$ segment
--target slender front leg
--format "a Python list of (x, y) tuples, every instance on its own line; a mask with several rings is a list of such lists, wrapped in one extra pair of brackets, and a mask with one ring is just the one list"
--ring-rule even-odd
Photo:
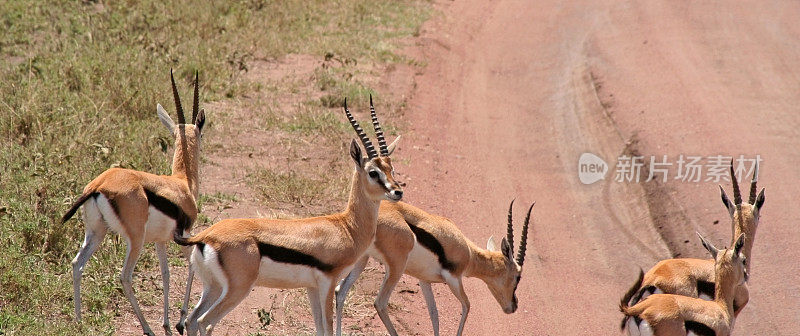
[(431, 320), (433, 331), (434, 336), (439, 336), (439, 327), (438, 312), (435, 300), (430, 283), (419, 279), (419, 285), (424, 296), (429, 314)]
[(350, 273), (340, 283), (336, 290), (336, 336), (342, 336), (342, 324), (343, 306), (349, 291), (364, 269), (367, 263), (369, 257), (365, 255), (363, 258), (357, 261)]
[(463, 285), (460, 278), (449, 276), (444, 276), (446, 282), (451, 291), (458, 299), (461, 303), (462, 307), (461, 317), (458, 329), (457, 336), (461, 336), (462, 335), (465, 324), (470, 308), (470, 304), (466, 294), (463, 289)]
[(329, 336), (327, 335), (333, 336), (334, 321), (333, 316), (334, 310), (335, 282), (334, 281), (328, 281), (327, 286), (323, 286), (320, 289), (320, 294), (324, 296), (321, 298), (323, 303), (322, 309), (323, 308), (322, 314), (324, 323), (324, 335)]
[(190, 260), (193, 247), (189, 246), (182, 246), (181, 249), (183, 254), (186, 259), (188, 270), (188, 275), (186, 287), (183, 301), (182, 306), (180, 313), (180, 317), (179, 321), (175, 326), (179, 333), (182, 335), (186, 324), (186, 319), (188, 310), (189, 300), (191, 295), (191, 291), (194, 274), (194, 269), (191, 264), (191, 260)]
[(137, 300), (134, 295), (132, 287), (132, 276), (135, 265), (141, 252), (143, 245), (142, 240), (134, 240), (129, 238), (128, 241), (124, 264), (121, 275), (121, 281), (124, 294), (132, 306), (135, 314), (141, 325), (145, 335), (156, 336), (150, 328), (142, 313)]
[(163, 286), (163, 302), (164, 306), (163, 313), (163, 326), (166, 335), (172, 335), (169, 320), (169, 268), (167, 256), (166, 245), (164, 242), (156, 242), (155, 245), (161, 271)]
[(319, 292), (318, 288), (307, 288), (307, 295), (309, 299), (311, 309), (315, 324), (316, 334), (318, 336), (323, 336), (324, 332), (322, 313), (322, 309)]

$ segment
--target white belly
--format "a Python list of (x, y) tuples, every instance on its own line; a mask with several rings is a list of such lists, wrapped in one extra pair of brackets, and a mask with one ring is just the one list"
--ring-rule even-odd
[(317, 281), (326, 275), (315, 268), (303, 265), (277, 262), (262, 256), (259, 268), (259, 274), (255, 285), (274, 288), (286, 288), (317, 287)]
[(443, 270), (436, 255), (415, 241), (415, 244), (409, 256), (405, 273), (422, 280), (433, 283), (436, 282), (444, 282), (442, 275)]

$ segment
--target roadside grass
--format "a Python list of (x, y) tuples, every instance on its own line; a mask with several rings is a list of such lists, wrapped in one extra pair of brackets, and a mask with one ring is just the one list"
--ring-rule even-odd
[[(338, 97), (351, 96), (362, 108), (370, 91), (366, 84), (351, 79), (359, 73), (358, 63), (416, 62), (397, 54), (398, 39), (414, 35), (431, 10), (427, 1), (342, 0), (338, 1), (277, 1), (255, 0), (236, 2), (148, 0), (133, 2), (17, 0), (0, 2), (0, 92), (0, 334), (114, 334), (113, 318), (130, 307), (120, 290), (118, 277), (124, 254), (124, 243), (110, 235), (85, 269), (82, 284), (84, 319), (80, 325), (73, 322), (71, 260), (81, 243), (83, 232), (80, 219), (58, 224), (59, 218), (90, 180), (109, 167), (116, 166), (163, 174), (170, 173), (170, 140), (154, 114), (156, 102), (175, 114), (168, 82), (169, 69), (174, 67), (185, 108), (191, 103), (190, 82), (195, 69), (200, 71), (202, 102), (238, 98), (264, 88), (241, 79), (254, 58), (276, 59), (290, 53), (315, 55), (323, 59), (328, 55), (348, 61), (337, 67), (319, 70), (315, 85), (329, 98), (307, 101), (304, 112), (290, 116), (280, 115), (273, 126), (299, 135), (322, 131), (345, 137), (346, 125), (326, 108), (339, 105)], [(143, 304), (160, 303), (160, 294), (140, 273), (158, 268), (150, 247), (137, 264), (136, 295)], [(286, 185), (285, 199), (307, 199), (302, 188), (311, 187), (302, 173), (273, 172), (253, 177)], [(200, 202), (235, 203), (237, 199), (213, 194)], [(208, 127), (213, 129), (219, 118), (207, 110)], [(182, 264), (173, 246), (173, 264)], [(160, 322), (149, 321), (154, 328)]]

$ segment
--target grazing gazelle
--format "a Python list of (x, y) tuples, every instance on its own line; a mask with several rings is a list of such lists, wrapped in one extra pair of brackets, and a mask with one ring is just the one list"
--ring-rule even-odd
[(487, 251), (475, 245), (449, 219), (427, 213), (406, 203), (381, 203), (376, 238), (366, 255), (356, 264), (351, 272), (342, 282), (337, 291), (337, 335), (341, 335), (342, 308), (348, 291), (364, 269), (370, 255), (385, 265), (385, 277), (375, 302), (375, 307), (390, 335), (398, 335), (387, 313), (387, 306), (390, 295), (403, 273), (417, 278), (427, 304), (434, 335), (439, 335), (439, 325), (437, 308), (430, 283), (445, 283), (462, 304), (462, 311), (457, 335), (462, 335), (470, 305), (462, 283), (463, 277), (476, 277), (485, 282), (493, 296), (507, 315), (517, 310), (517, 299), (515, 292), (520, 280), (526, 249), (528, 228), (533, 203), (529, 209), (523, 225), (519, 252), (514, 260), (513, 255), (512, 201), (508, 211), (507, 237), (502, 239), (499, 252), (493, 238), (488, 239)]
[(191, 238), (174, 237), (177, 243), (184, 245), (195, 245), (191, 258), (192, 263), (202, 280), (204, 288), (200, 301), (188, 319), (187, 328), (189, 335), (195, 335), (199, 329), (202, 335), (211, 334), (216, 323), (244, 299), (254, 286), (278, 288), (306, 288), (318, 335), (331, 335), (333, 331), (333, 302), (335, 285), (361, 257), (374, 239), (380, 201), (386, 199), (398, 202), (402, 197), (402, 189), (393, 177), (393, 168), (390, 157), (398, 140), (387, 146), (377, 120), (374, 123), (380, 150), (380, 155), (347, 108), (345, 100), (344, 110), (367, 152), (368, 158), (362, 157), (361, 147), (353, 140), (350, 146), (350, 155), (355, 163), (349, 199), (345, 210), (338, 214), (294, 220), (279, 220), (259, 218), (222, 220)]
[[(167, 334), (171, 334), (168, 319), (169, 267), (167, 260), (166, 244), (176, 235), (188, 235), (198, 212), (196, 202), (198, 195), (201, 133), (205, 120), (204, 110), (198, 110), (198, 73), (195, 74), (192, 124), (186, 124), (179, 96), (172, 73), (170, 73), (173, 93), (179, 122), (175, 124), (161, 105), (157, 105), (158, 117), (174, 137), (174, 154), (172, 166), (172, 174), (167, 176), (120, 168), (112, 168), (105, 171), (87, 185), (82, 194), (60, 221), (65, 222), (75, 214), (79, 207), (83, 206), (83, 217), (85, 224), (85, 239), (79, 252), (72, 262), (75, 312), (77, 321), (81, 320), (80, 282), (84, 266), (101, 243), (109, 228), (123, 237), (128, 242), (121, 280), (124, 293), (131, 304), (145, 334), (154, 335), (140, 309), (132, 288), (132, 273), (144, 244), (151, 242), (155, 243), (163, 280), (164, 322), (163, 326)], [(190, 269), (185, 299), (187, 303), (193, 275)], [(187, 248), (183, 251), (188, 259), (191, 250)]]
[[(709, 299), (714, 299), (714, 260), (708, 259), (679, 258), (663, 260), (658, 263), (645, 274), (642, 282), (629, 304), (633, 305), (649, 295), (656, 293), (674, 294)], [(731, 217), (732, 223), (733, 238), (743, 234), (745, 238), (745, 244), (742, 251), (746, 257), (750, 259), (756, 231), (759, 222), (760, 212), (765, 200), (764, 188), (757, 194), (758, 165), (756, 164), (752, 178), (748, 202), (743, 202), (731, 162), (731, 176), (733, 187), (734, 203), (730, 201), (723, 188), (720, 186), (721, 198)], [(746, 284), (742, 284), (735, 290), (734, 309), (734, 314), (738, 315), (749, 300), (749, 292)]]
[[(747, 258), (742, 252), (746, 240), (743, 234), (738, 236), (732, 249), (718, 250), (709, 242), (698, 233), (703, 245), (711, 254), (715, 261), (715, 274), (716, 284), (713, 302), (688, 296), (669, 294), (653, 294), (631, 307), (627, 306), (634, 291), (630, 291), (620, 300), (620, 310), (625, 315), (621, 327), (623, 331), (627, 324), (630, 334), (664, 336), (686, 336), (688, 331), (698, 335), (707, 335), (726, 336), (730, 334), (734, 326), (735, 319), (733, 303), (736, 287), (748, 281), (747, 264)], [(626, 323), (631, 317), (635, 320), (633, 324)], [(638, 281), (642, 280), (641, 273)]]

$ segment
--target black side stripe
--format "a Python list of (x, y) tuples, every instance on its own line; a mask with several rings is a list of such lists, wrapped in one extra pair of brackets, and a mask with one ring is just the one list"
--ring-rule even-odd
[(170, 200), (157, 194), (151, 190), (145, 189), (146, 196), (149, 203), (151, 205), (164, 214), (176, 221), (176, 225), (175, 232), (182, 235), (184, 231), (191, 227), (192, 223), (190, 219), (184, 211), (177, 205)]
[(439, 241), (431, 234), (423, 229), (413, 225), (407, 222), (407, 223), (416, 237), (416, 240), (424, 247), (436, 255), (440, 264), (444, 269), (452, 272), (456, 268), (453, 264), (447, 260), (443, 247)]
[(257, 242), (259, 252), (262, 257), (266, 257), (274, 261), (284, 263), (304, 265), (319, 269), (320, 271), (327, 272), (333, 270), (334, 266), (323, 262), (315, 257), (293, 249), (261, 242)]
[(715, 298), (715, 283), (713, 282), (698, 280), (697, 282), (698, 296), (705, 294), (706, 295), (711, 298)]
[(685, 321), (685, 328), (687, 332), (690, 332), (698, 336), (717, 336), (714, 330), (704, 324), (694, 321)]

